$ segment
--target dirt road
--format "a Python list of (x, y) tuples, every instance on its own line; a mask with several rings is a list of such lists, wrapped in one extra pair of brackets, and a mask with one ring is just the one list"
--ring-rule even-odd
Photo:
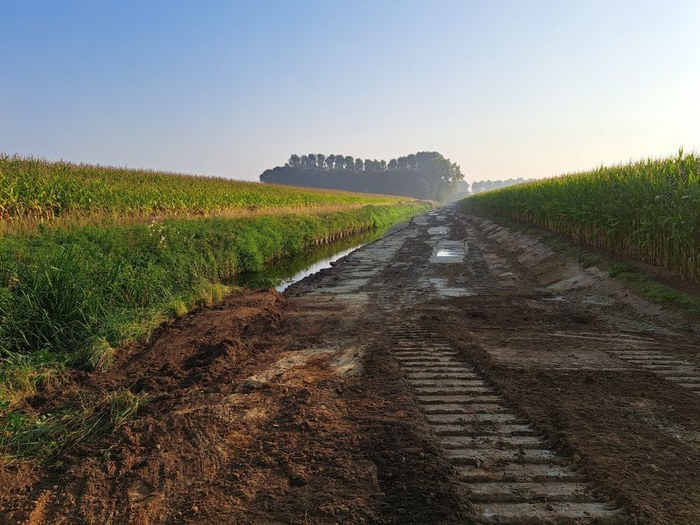
[(111, 372), (77, 377), (71, 387), (35, 398), (29, 408), (42, 409), (71, 399), (76, 393), (127, 387), (151, 398), (139, 415), (108, 436), (67, 451), (53, 467), (41, 469), (28, 463), (4, 465), (0, 471), (0, 521), (11, 523), (390, 523), (411, 524), (502, 523), (617, 523), (700, 524), (700, 358), (697, 335), (672, 315), (638, 299), (594, 269), (583, 270), (533, 238), (445, 208), (415, 219), (408, 226), (351, 254), (328, 269), (291, 287), (282, 297), (274, 292), (238, 292), (216, 307), (193, 313), (166, 328), (149, 344), (123, 354)]

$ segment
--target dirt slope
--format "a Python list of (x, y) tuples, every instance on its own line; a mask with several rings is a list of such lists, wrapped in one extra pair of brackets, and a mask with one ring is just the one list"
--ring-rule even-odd
[[(392, 326), (432, 334), (479, 374), (511, 409), (536, 429), (553, 454), (567, 462), (623, 522), (691, 524), (700, 522), (700, 398), (686, 382), (670, 380), (665, 367), (646, 369), (634, 359), (620, 359), (620, 352), (658, 351), (680, 363), (687, 376), (699, 365), (697, 336), (676, 327), (677, 318), (629, 295), (594, 270), (582, 270), (526, 236), (447, 209), (416, 219), (406, 228), (356, 252), (325, 271), (290, 288), (284, 298), (274, 292), (236, 292), (218, 306), (190, 314), (162, 331), (151, 344), (130, 350), (107, 374), (77, 375), (70, 386), (32, 400), (32, 409), (47, 409), (70, 401), (80, 391), (97, 393), (121, 387), (148, 394), (150, 401), (137, 416), (111, 434), (67, 451), (51, 469), (26, 463), (4, 463), (0, 471), (0, 523), (301, 523), (452, 523), (489, 522), (473, 498), (473, 488), (431, 425), (411, 380), (396, 360)], [(551, 513), (538, 522), (563, 522)]]

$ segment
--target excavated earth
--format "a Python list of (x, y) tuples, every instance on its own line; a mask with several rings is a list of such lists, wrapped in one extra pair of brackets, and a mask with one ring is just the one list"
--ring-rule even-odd
[(137, 415), (109, 434), (67, 449), (56, 462), (42, 468), (30, 462), (5, 462), (0, 469), (0, 523), (62, 524), (85, 523), (310, 524), (605, 523), (700, 524), (700, 357), (697, 331), (680, 317), (641, 300), (594, 268), (583, 269), (534, 238), (448, 207), (417, 218), (403, 228), (358, 250), (284, 293), (237, 291), (217, 306), (192, 313), (162, 329), (149, 344), (123, 351), (110, 372), (76, 376), (70, 384), (32, 399), (24, 409), (42, 411), (71, 402), (76, 396), (127, 388), (150, 399)]

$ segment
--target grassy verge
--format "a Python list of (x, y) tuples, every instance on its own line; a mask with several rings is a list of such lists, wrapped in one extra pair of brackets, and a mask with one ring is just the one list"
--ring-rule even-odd
[(631, 289), (641, 296), (646, 298), (652, 302), (666, 306), (670, 306), (676, 310), (682, 312), (695, 321), (700, 321), (700, 297), (682, 292), (674, 288), (658, 282), (639, 273), (633, 267), (628, 271), (628, 266), (623, 263), (622, 268), (618, 267), (611, 270), (611, 275), (625, 283)]
[(601, 253), (596, 253), (558, 237), (551, 235), (544, 240), (549, 246), (577, 261), (582, 267), (587, 268), (593, 266), (607, 273), (609, 277), (614, 278), (630, 289), (637, 295), (659, 305), (672, 308), (694, 322), (700, 321), (700, 297), (683, 291), (658, 281), (654, 276), (647, 275), (643, 267), (631, 261), (620, 260)]
[(382, 229), (424, 210), (428, 205), (416, 203), (390, 206), (370, 206), (335, 213), (247, 218), (166, 219), (145, 225), (87, 226), (67, 230), (40, 228), (22, 235), (6, 236), (0, 242), (0, 448), (6, 455), (50, 459), (68, 446), (97, 433), (106, 431), (136, 411), (142, 400), (126, 392), (105, 394), (105, 400), (85, 400), (51, 414), (31, 415), (17, 409), (25, 398), (44, 388), (56, 386), (69, 377), (69, 369), (104, 370), (110, 366), (117, 347), (146, 336), (165, 320), (182, 315), (194, 307), (216, 303), (236, 284), (237, 274), (260, 270), (271, 261), (302, 253), (307, 247), (363, 231)]
[(37, 230), (26, 235), (5, 237), (0, 244), (0, 351), (6, 378), (0, 390), (0, 402), (11, 407), (31, 386), (51, 379), (40, 370), (54, 370), (69, 366), (90, 369), (103, 369), (109, 366), (115, 347), (144, 335), (167, 318), (183, 314), (194, 306), (219, 300), (241, 272), (260, 271), (267, 262), (300, 253), (308, 246), (344, 235), (384, 227), (405, 219), (425, 208), (421, 203), (396, 206), (368, 207), (323, 215), (302, 215), (240, 219), (215, 218), (201, 219), (169, 219), (145, 225), (111, 226), (89, 226), (68, 230)]

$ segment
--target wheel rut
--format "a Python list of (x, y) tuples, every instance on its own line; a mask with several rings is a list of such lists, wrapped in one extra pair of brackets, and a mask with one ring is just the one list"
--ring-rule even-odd
[(691, 363), (687, 361), (665, 353), (659, 350), (650, 349), (646, 350), (628, 349), (622, 349), (618, 350), (610, 351), (611, 354), (628, 363), (642, 368), (656, 374), (673, 383), (690, 390), (700, 396), (700, 370)]
[(610, 355), (619, 359), (630, 365), (652, 372), (681, 387), (691, 390), (696, 394), (700, 396), (700, 368), (688, 361), (673, 355), (664, 349), (672, 351), (680, 345), (673, 343), (662, 343), (646, 337), (619, 333), (581, 333), (551, 332), (548, 336), (564, 338), (573, 338), (615, 345), (616, 347), (605, 351)]
[(575, 469), (567, 458), (552, 450), (524, 416), (509, 407), (495, 389), (484, 380), (475, 369), (461, 359), (451, 346), (436, 339), (436, 335), (411, 324), (394, 325), (389, 331), (394, 353), (408, 383), (412, 386), (423, 413), (464, 487), (474, 515), (482, 524), (608, 524), (624, 522), (624, 513), (614, 502), (595, 490), (582, 474)]

